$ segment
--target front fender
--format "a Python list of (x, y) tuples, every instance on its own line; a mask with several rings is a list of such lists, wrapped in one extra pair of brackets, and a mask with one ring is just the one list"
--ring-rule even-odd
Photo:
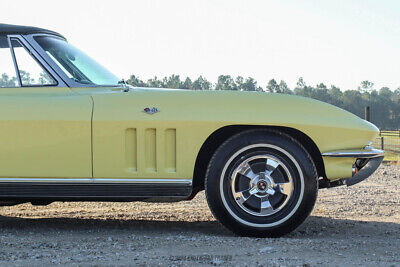
[[(322, 153), (335, 150), (356, 149), (364, 147), (377, 135), (378, 131), (376, 127), (352, 114), (334, 106), (307, 98), (287, 95), (253, 92), (172, 90), (136, 88), (127, 93), (118, 92), (93, 94), (94, 102), (93, 128), (94, 158), (94, 176), (117, 177), (165, 178), (191, 178), (197, 154), (205, 141), (213, 132), (225, 126), (240, 125), (279, 126), (292, 128), (301, 131), (312, 139)], [(351, 176), (353, 162), (334, 159), (324, 160), (327, 177), (332, 180)], [(138, 141), (137, 151), (137, 167), (129, 169), (126, 165), (126, 129), (136, 129)], [(176, 154), (171, 153), (176, 156), (176, 172), (168, 172), (165, 163), (170, 161), (165, 155), (165, 150), (167, 145), (165, 132), (169, 129), (176, 129)], [(147, 157), (140, 160), (139, 156), (146, 153), (146, 129), (156, 129), (150, 134), (157, 151), (150, 156), (154, 158), (152, 164), (157, 163), (156, 168), (146, 168)], [(160, 111), (156, 114), (150, 115), (142, 111), (146, 107), (150, 108), (155, 107)], [(115, 169), (108, 167), (109, 163), (116, 165)]]

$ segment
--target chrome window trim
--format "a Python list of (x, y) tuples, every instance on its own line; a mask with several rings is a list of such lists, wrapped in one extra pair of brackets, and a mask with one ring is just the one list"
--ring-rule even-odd
[[(18, 76), (20, 87), (59, 87), (60, 82), (58, 80), (54, 74), (55, 73), (51, 73), (48, 69), (38, 57), (32, 52), (32, 48), (28, 47), (28, 45), (22, 41), (24, 40), (9, 34), (8, 39), (10, 47), (10, 48), (12, 52), (14, 63)], [(22, 84), (22, 80), (20, 76), (18, 64), (15, 54), (14, 48), (12, 44), (12, 40), (16, 40), (25, 50), (33, 59), (33, 60), (37, 62), (42, 69), (47, 72), (56, 83), (57, 84), (44, 84), (24, 85)], [(64, 86), (61, 87), (65, 87), (65, 84)]]
[[(21, 35), (8, 35), (9, 44), (11, 45), (11, 40), (12, 39), (17, 39), (21, 44), (25, 46), (31, 56), (48, 72), (57, 83), (57, 85), (42, 85), (26, 86), (22, 86), (22, 82), (20, 87), (66, 87), (67, 85), (51, 67), (41, 56), (25, 38)], [(15, 56), (14, 58), (14, 62), (16, 62)], [(10, 49), (13, 50), (11, 46)]]
[(119, 183), (127, 183), (150, 184), (154, 184), (159, 183), (164, 184), (166, 183), (171, 184), (175, 184), (192, 185), (192, 179), (147, 179), (115, 178), (117, 179), (111, 178), (0, 178), (0, 183), (4, 182), (8, 183), (13, 182), (29, 182), (60, 183), (108, 183), (112, 184)]
[(7, 36), (7, 39), (8, 43), (12, 58), (14, 67), (16, 74), (17, 79), (18, 81), (19, 87), (22, 87), (22, 83), (19, 71), (16, 60), (14, 50), (11, 43), (11, 38)]
[(57, 38), (65, 41), (68, 42), (66, 38), (63, 38), (59, 36), (51, 34), (38, 33), (34, 34), (24, 35), (24, 38), (30, 43), (37, 53), (41, 55), (41, 57), (45, 59), (48, 64), (54, 71), (58, 73), (59, 77), (61, 77), (67, 86), (71, 88), (94, 87), (122, 87), (122, 85), (98, 85), (82, 84), (75, 81), (68, 77), (66, 73), (57, 65), (35, 40), (35, 37), (44, 36), (52, 37), (53, 38)]
[(42, 36), (47, 36), (60, 39), (66, 41), (68, 41), (66, 39), (56, 35), (39, 33), (40, 34), (34, 34), (24, 35), (24, 39), (31, 44), (32, 48), (34, 49), (36, 53), (38, 53), (54, 72), (57, 73), (58, 77), (63, 81), (66, 86), (71, 87), (84, 87), (70, 79), (61, 69), (49, 56), (41, 47), (36, 41), (33, 37)]

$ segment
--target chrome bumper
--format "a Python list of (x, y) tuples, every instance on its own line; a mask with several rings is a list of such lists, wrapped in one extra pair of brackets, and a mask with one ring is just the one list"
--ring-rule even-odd
[(380, 165), (384, 157), (385, 156), (378, 156), (380, 157), (375, 157), (367, 159), (367, 161), (365, 164), (364, 163), (360, 169), (356, 169), (358, 168), (357, 166), (353, 167), (353, 176), (350, 178), (344, 180), (344, 183), (348, 186), (350, 186), (358, 183), (364, 180), (374, 173), (375, 171)]
[(351, 186), (360, 182), (364, 180), (374, 173), (381, 163), (386, 153), (382, 150), (375, 149), (371, 147), (367, 147), (363, 150), (357, 151), (344, 150), (344, 151), (331, 152), (323, 153), (322, 156), (325, 157), (337, 157), (354, 158), (355, 162), (353, 166), (353, 172), (352, 177), (341, 180), (342, 184), (346, 184), (347, 186)]

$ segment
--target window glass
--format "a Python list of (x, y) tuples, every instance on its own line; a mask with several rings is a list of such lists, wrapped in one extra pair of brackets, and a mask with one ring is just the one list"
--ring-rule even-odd
[(64, 40), (56, 37), (44, 36), (35, 37), (36, 41), (47, 54), (62, 70), (68, 77), (78, 83), (88, 85), (118, 85), (120, 80), (120, 79), (106, 69), (91, 58)]
[(19, 73), (21, 80), (22, 86), (37, 86), (52, 85), (56, 85), (57, 83), (43, 68), (28, 52), (22, 45), (19, 41), (13, 39), (11, 42), (16, 60)]
[(6, 36), (0, 36), (0, 87), (3, 88), (8, 88), (17, 87), (19, 86), (14, 65), (12, 58), (11, 51), (9, 47), (8, 40)]

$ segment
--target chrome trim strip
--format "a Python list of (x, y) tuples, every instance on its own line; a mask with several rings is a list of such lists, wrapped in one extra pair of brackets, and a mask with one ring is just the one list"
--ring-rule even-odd
[(385, 155), (385, 151), (372, 148), (370, 148), (366, 150), (353, 151), (349, 150), (338, 151), (328, 152), (322, 154), (323, 157), (336, 157), (343, 158), (341, 157), (350, 158), (373, 158), (380, 157)]
[(49, 56), (36, 41), (34, 38), (36, 36), (48, 36), (60, 39), (67, 41), (65, 38), (61, 38), (60, 36), (49, 34), (37, 33), (39, 34), (34, 34), (24, 35), (23, 38), (30, 44), (37, 54), (41, 56), (41, 57), (53, 71), (54, 71), (67, 87), (86, 87), (84, 86), (77, 86), (75, 85), (80, 85), (68, 77), (61, 69)]
[(8, 35), (9, 40), (13, 39), (11, 38), (17, 39), (37, 62), (51, 75), (53, 79), (57, 81), (58, 85), (47, 85), (33, 86), (36, 87), (66, 87), (67, 85), (64, 81), (59, 75), (41, 55), (39, 54), (31, 43), (21, 35)]
[(8, 35), (7, 38), (8, 42), (12, 57), (16, 74), (18, 81), (19, 87), (22, 87), (22, 82), (19, 71), (17, 64), (15, 55), (13, 47), (11, 41), (11, 39)]
[(43, 49), (37, 42), (34, 37), (43, 36), (47, 36), (60, 39), (68, 42), (65, 37), (61, 38), (60, 36), (48, 33), (35, 33), (33, 34), (23, 35), (23, 38), (28, 42), (38, 55), (40, 55), (42, 58), (52, 69), (58, 76), (67, 86), (71, 88), (96, 87), (122, 87), (122, 85), (95, 85), (83, 84), (76, 82), (72, 79), (68, 77), (68, 76), (54, 61)]
[(111, 183), (109, 184), (118, 183), (127, 183), (150, 184), (154, 184), (158, 183), (163, 184), (167, 183), (168, 184), (173, 184), (192, 185), (192, 179), (132, 179), (128, 178), (126, 179), (98, 178), (100, 179), (94, 178), (36, 178), (0, 178), (0, 183), (3, 182), (42, 182), (47, 183), (51, 182), (58, 183)]

